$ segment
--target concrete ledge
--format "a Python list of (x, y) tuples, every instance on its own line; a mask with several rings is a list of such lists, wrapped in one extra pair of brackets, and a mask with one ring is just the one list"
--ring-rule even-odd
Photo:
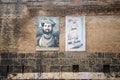
[(10, 74), (8, 75), (8, 79), (106, 79), (105, 75), (103, 74), (105, 73), (91, 72), (74, 72), (76, 73), (70, 72), (50, 72), (48, 73), (18, 73)]

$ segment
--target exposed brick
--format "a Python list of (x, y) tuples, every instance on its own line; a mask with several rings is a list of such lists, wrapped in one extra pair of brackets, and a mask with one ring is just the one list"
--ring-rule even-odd
[(95, 72), (103, 72), (103, 64), (99, 63), (96, 63), (96, 64), (92, 66), (92, 71)]
[(49, 55), (49, 53), (42, 53), (42, 58), (50, 58)]
[(88, 56), (88, 58), (93, 58), (91, 59), (95, 58), (98, 58), (98, 54), (96, 53), (90, 53)]
[(16, 55), (18, 56), (16, 57), (21, 58), (26, 58), (25, 55), (26, 54), (20, 53)]
[(41, 65), (42, 59), (37, 59), (36, 62), (36, 64), (41, 66), (42, 64)]
[(13, 73), (14, 71), (13, 72), (14, 68), (13, 66), (9, 66), (9, 73)]
[(96, 53), (98, 54), (98, 58), (104, 58), (104, 53)]
[(85, 53), (81, 53), (77, 52), (78, 53), (70, 52), (66, 52), (68, 53), (64, 53), (66, 58), (71, 58), (80, 59), (84, 59), (85, 55)]
[(63, 58), (58, 61), (60, 61), (60, 65), (72, 65), (72, 60), (70, 59), (65, 59)]
[(112, 64), (111, 59), (107, 58), (109, 59), (106, 58), (102, 60), (102, 63), (105, 64), (111, 64), (111, 62)]
[(54, 53), (49, 53), (49, 57), (52, 58), (58, 58), (58, 53), (56, 52)]
[(36, 69), (32, 72), (38, 72), (43, 73), (41, 72), (46, 72), (46, 65), (36, 65)]
[(112, 58), (112, 64), (120, 64), (120, 60), (116, 58)]
[(116, 57), (116, 54), (114, 53), (105, 53), (105, 58), (112, 58)]
[(59, 66), (51, 66), (50, 68), (50, 72), (60, 72), (61, 71), (61, 67)]
[(35, 58), (39, 58), (38, 59), (40, 58), (41, 60), (42, 56), (42, 53), (35, 53)]
[(42, 65), (51, 65), (51, 59), (42, 59), (41, 62)]
[(32, 72), (32, 70), (31, 66), (24, 66), (24, 70), (25, 74), (27, 72), (29, 72), (27, 73)]
[(12, 61), (10, 65), (16, 66), (20, 66), (21, 64), (21, 59), (12, 59)]
[(55, 58), (56, 59), (51, 59), (51, 65), (55, 65), (53, 66), (57, 65), (60, 65), (60, 63), (59, 59)]
[(94, 65), (96, 64), (96, 59), (89, 59), (89, 60), (88, 64), (93, 66)]
[(18, 0), (0, 0), (3, 2), (16, 2)]
[(17, 53), (9, 53), (9, 58), (17, 58)]
[(35, 53), (26, 53), (25, 55), (27, 59), (35, 59)]
[(33, 67), (34, 66), (36, 65), (36, 59), (27, 59), (27, 64), (24, 65), (31, 66), (31, 63)]
[(0, 53), (2, 59), (3, 58), (9, 58), (9, 53)]
[[(90, 70), (89, 70), (89, 66), (81, 64), (79, 65), (79, 72), (89, 72)], [(90, 68), (91, 69), (91, 68)], [(91, 70), (92, 71), (92, 70)]]
[(118, 59), (120, 59), (120, 53), (119, 53), (117, 54), (116, 54)]
[(72, 72), (72, 67), (70, 66), (61, 66), (61, 71), (64, 72)]
[(21, 61), (21, 65), (27, 65), (27, 59), (20, 59)]
[[(76, 0), (78, 1), (70, 0), (0, 0), (0, 17), (2, 17), (0, 20), (0, 52), (0, 73), (3, 77), (9, 75), (6, 73), (8, 64), (9, 66), (9, 73), (15, 73), (22, 72), (22, 66), (24, 66), (24, 72), (28, 73), (37, 72), (70, 72), (72, 71), (72, 66), (75, 65), (79, 65), (79, 71), (82, 72), (99, 72), (103, 71), (103, 65), (113, 65), (110, 68), (111, 72), (119, 72), (120, 70), (119, 66), (120, 62), (120, 54), (115, 53), (120, 51), (119, 37), (120, 29), (119, 24), (120, 26), (119, 7), (119, 1), (114, 0), (104, 0), (106, 1), (100, 0)], [(40, 15), (41, 16), (59, 16), (60, 20), (60, 25), (59, 23), (60, 29), (60, 46), (58, 51), (36, 51), (35, 37), (36, 33), (36, 17)], [(79, 15), (86, 15), (85, 19), (86, 23), (86, 36), (87, 34), (86, 41), (87, 41), (86, 46), (87, 47), (85, 52), (66, 52), (65, 49), (65, 16), (67, 16), (68, 15), (72, 15), (70, 16)], [(106, 15), (104, 16), (96, 16), (98, 15)], [(25, 4), (21, 3), (23, 2), (27, 2)], [(13, 2), (18, 2), (14, 4)], [(18, 53), (20, 52), (18, 51), (22, 52), (24, 53)], [(7, 53), (2, 53), (2, 52), (6, 52)], [(111, 16), (107, 16), (107, 14), (109, 15)], [(4, 2), (5, 4), (1, 3)], [(50, 2), (51, 6), (49, 4)], [(93, 16), (88, 16), (91, 15)]]
[(3, 76), (7, 76), (7, 72), (6, 74), (7, 70), (7, 67), (5, 66), (0, 66), (0, 75)]
[(110, 69), (111, 72), (120, 72), (120, 66), (111, 66)]
[(59, 55), (60, 58), (65, 57), (65, 53), (64, 52), (60, 52)]
[(80, 63), (80, 60), (78, 59), (70, 59), (69, 65), (70, 64), (72, 63), (72, 65), (76, 65)]
[(3, 59), (5, 58), (1, 59), (1, 65), (5, 66), (10, 65), (11, 65), (12, 61), (11, 59)]
[(21, 73), (22, 71), (22, 67), (20, 66), (12, 66), (14, 67), (13, 72), (16, 73)]

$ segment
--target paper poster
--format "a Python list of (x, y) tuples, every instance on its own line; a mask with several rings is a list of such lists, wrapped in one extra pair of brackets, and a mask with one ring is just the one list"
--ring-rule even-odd
[(66, 51), (85, 51), (86, 46), (85, 41), (86, 43), (86, 40), (85, 37), (86, 39), (85, 34), (85, 17), (83, 16), (79, 17), (67, 16), (66, 19)]

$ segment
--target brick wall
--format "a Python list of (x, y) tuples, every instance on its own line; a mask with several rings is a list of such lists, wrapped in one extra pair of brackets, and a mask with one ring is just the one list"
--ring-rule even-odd
[[(74, 72), (73, 65), (77, 65), (80, 67), (75, 71), (80, 72), (97, 72), (114, 73), (118, 73), (116, 74), (116, 78), (120, 77), (117, 75), (120, 71), (120, 54), (116, 53), (83, 53), (75, 53), (71, 52), (63, 53), (62, 52), (60, 53), (56, 52), (52, 53), (45, 53), (40, 52), (35, 54), (31, 53), (1, 53), (1, 58), (2, 56), (0, 70), (1, 74), (1, 78), (2, 76), (6, 76), (11, 73), (33, 73), (52, 72)], [(104, 66), (106, 65), (110, 67), (106, 69), (107, 70), (104, 70)], [(112, 75), (108, 75), (106, 76), (113, 77)]]
[[(72, 5), (70, 1), (70, 0), (66, 0), (66, 2), (60, 2), (60, 4), (56, 3), (56, 4), (52, 3), (53, 5), (52, 7), (48, 7), (50, 2), (48, 1), (42, 3), (46, 5), (41, 4), (42, 0), (41, 0), (39, 4), (38, 3), (25, 0), (20, 0), (24, 2), (19, 1), (15, 4), (16, 0), (12, 2), (6, 3), (9, 1), (13, 1), (11, 0), (7, 0), (7, 2), (3, 0), (2, 0), (0, 4), (0, 57), (0, 74), (1, 78), (5, 77), (6, 76), (10, 73), (35, 72), (70, 72), (74, 71), (73, 69), (73, 65), (78, 65), (80, 69), (77, 69), (77, 71), (82, 72), (109, 72), (110, 68), (110, 73), (117, 73), (115, 77), (119, 77), (118, 73), (120, 72), (120, 36), (119, 38), (120, 30), (120, 18), (119, 13), (120, 9), (119, 6), (113, 7), (111, 8), (109, 4), (113, 4), (111, 0), (105, 4), (101, 6), (99, 11), (98, 6), (98, 4), (97, 6), (92, 8), (89, 4), (90, 8), (86, 6), (84, 6), (86, 7), (81, 9), (81, 5), (79, 5), (73, 1), (76, 5), (76, 6)], [(59, 51), (36, 51), (36, 18), (39, 16), (56, 16), (60, 18), (60, 47)], [(84, 16), (82, 15), (86, 16), (86, 47), (86, 51), (82, 52), (66, 52), (65, 49), (65, 16)], [(109, 71), (104, 71), (104, 66), (106, 65), (110, 67), (108, 70)], [(84, 3), (88, 4), (87, 3), (83, 1), (83, 3), (78, 1), (78, 2), (82, 4)], [(104, 9), (103, 6), (109, 7)], [(67, 3), (67, 6), (63, 5)], [(68, 5), (67, 1), (70, 3)], [(93, 1), (93, 3), (97, 3), (95, 2)], [(106, 76), (110, 77), (109, 75)], [(89, 3), (91, 3), (90, 0)], [(115, 1), (114, 4), (116, 4)]]

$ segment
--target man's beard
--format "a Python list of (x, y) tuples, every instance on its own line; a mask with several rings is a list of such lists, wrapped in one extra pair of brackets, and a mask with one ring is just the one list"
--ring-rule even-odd
[(45, 31), (44, 29), (43, 32), (45, 34), (51, 34), (53, 30), (49, 31), (51, 30)]

